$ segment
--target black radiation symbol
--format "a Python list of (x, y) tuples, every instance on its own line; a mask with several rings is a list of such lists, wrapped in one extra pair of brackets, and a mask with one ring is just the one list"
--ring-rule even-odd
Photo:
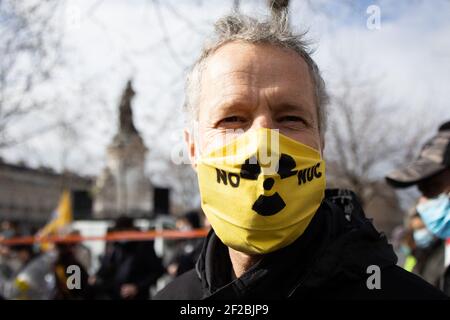
[[(253, 210), (260, 215), (265, 216), (271, 216), (281, 211), (286, 205), (284, 201), (277, 191), (272, 196), (260, 195), (252, 206)], [(261, 172), (261, 167), (255, 157), (253, 157), (246, 160), (242, 166), (240, 175), (242, 179), (256, 180)], [(290, 156), (286, 154), (281, 154), (279, 161), (277, 172), (281, 179), (287, 178), (296, 174), (294, 170), (296, 166), (295, 160)], [(268, 191), (271, 190), (275, 182), (273, 178), (265, 178), (263, 185), (264, 189)]]

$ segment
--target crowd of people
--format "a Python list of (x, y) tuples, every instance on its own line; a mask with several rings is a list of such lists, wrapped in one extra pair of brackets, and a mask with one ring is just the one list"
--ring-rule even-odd
[[(444, 293), (450, 294), (450, 271), (445, 256), (445, 243), (450, 237), (450, 121), (442, 124), (434, 134), (423, 146), (418, 157), (406, 166), (386, 175), (387, 183), (396, 188), (417, 187), (421, 194), (415, 205), (390, 240), (372, 225), (372, 221), (365, 216), (363, 205), (351, 190), (327, 189), (324, 154), (328, 97), (324, 80), (317, 65), (312, 58), (303, 34), (296, 34), (289, 27), (287, 12), (280, 12), (266, 22), (235, 12), (216, 20), (213, 34), (187, 76), (185, 107), (198, 132), (185, 130), (185, 139), (191, 164), (197, 173), (202, 209), (212, 227), (205, 239), (179, 241), (167, 255), (157, 256), (153, 241), (116, 240), (107, 242), (97, 271), (89, 273), (89, 253), (81, 243), (59, 243), (47, 252), (32, 244), (1, 245), (0, 250), (0, 294), (9, 299), (47, 298), (52, 299), (229, 299), (448, 299)], [(201, 219), (197, 213), (190, 212), (177, 220), (177, 228), (184, 231), (199, 228)], [(80, 289), (72, 290), (67, 287), (68, 276), (65, 272), (70, 265), (80, 265)], [(131, 218), (121, 217), (108, 232), (137, 230)], [(4, 222), (0, 231), (3, 238), (20, 236), (18, 225), (11, 222)], [(152, 290), (161, 278), (175, 279), (153, 296)], [(270, 155), (271, 167), (260, 155)], [(374, 276), (368, 275), (368, 270), (375, 270)]]
[[(155, 292), (158, 280), (163, 279), (167, 282), (194, 268), (203, 246), (204, 238), (172, 240), (171, 250), (165, 251), (165, 255), (161, 257), (156, 254), (153, 241), (110, 241), (105, 243), (104, 253), (99, 257), (93, 257), (89, 249), (82, 242), (66, 243), (57, 243), (49, 250), (38, 243), (5, 245), (0, 245), (0, 297), (10, 299), (121, 299), (125, 300), (140, 299), (150, 299)], [(445, 263), (445, 240), (450, 236), (448, 228), (448, 194), (450, 186), (449, 168), (434, 168), (438, 171), (427, 171), (439, 149), (447, 145), (450, 140), (450, 121), (439, 127), (438, 134), (425, 144), (417, 160), (405, 169), (395, 171), (386, 177), (388, 183), (399, 188), (416, 185), (421, 192), (421, 196), (417, 202), (405, 216), (403, 225), (397, 227), (391, 236), (391, 241), (398, 257), (398, 265), (420, 276), (428, 282), (450, 295), (450, 269)], [(3, 220), (0, 225), (0, 239), (9, 239), (33, 234), (37, 230), (24, 228), (20, 223), (10, 220)], [(204, 227), (207, 220), (196, 211), (190, 211), (176, 219), (176, 230), (187, 231)], [(131, 218), (123, 216), (117, 219), (107, 232), (139, 231)], [(80, 266), (80, 289), (72, 290), (67, 287), (67, 268), (72, 265)], [(92, 273), (90, 272), (93, 258), (99, 258), (99, 268)], [(72, 230), (68, 235), (79, 235), (78, 230)]]
[[(10, 299), (121, 299), (125, 300), (140, 299), (151, 299), (157, 288), (157, 284), (162, 278), (166, 283), (194, 268), (203, 247), (204, 238), (172, 240), (170, 250), (164, 251), (164, 256), (158, 256), (155, 251), (154, 240), (134, 241), (126, 240), (106, 242), (104, 253), (98, 257), (93, 257), (89, 249), (82, 242), (56, 243), (49, 248), (39, 243), (0, 244), (0, 297)], [(398, 257), (397, 264), (406, 270), (415, 273), (446, 294), (450, 294), (450, 269), (445, 261), (446, 241), (449, 237), (449, 213), (450, 169), (444, 165), (433, 166), (442, 161), (439, 157), (448, 156), (441, 149), (448, 148), (450, 137), (450, 121), (439, 127), (437, 134), (424, 145), (418, 158), (407, 167), (393, 172), (386, 177), (387, 182), (394, 187), (399, 188), (417, 186), (421, 193), (417, 203), (405, 216), (403, 225), (397, 227), (390, 238)], [(205, 227), (210, 227), (203, 215), (196, 211), (190, 211), (176, 219), (175, 228), (180, 231), (188, 231)], [(35, 234), (36, 229), (29, 229), (17, 222), (5, 219), (0, 225), (0, 239), (5, 240), (18, 237)], [(107, 232), (139, 231), (132, 218), (121, 216)], [(67, 285), (68, 276), (67, 268), (73, 264), (80, 268), (80, 287), (72, 291)], [(99, 259), (99, 268), (91, 273), (93, 259)], [(71, 230), (68, 235), (80, 235), (78, 230)]]
[(449, 261), (446, 261), (446, 240), (450, 238), (450, 121), (440, 125), (436, 134), (424, 144), (417, 158), (404, 168), (392, 172), (386, 178), (387, 182), (395, 188), (404, 188), (416, 186), (420, 193), (420, 197), (406, 216), (404, 225), (397, 228), (393, 235), (393, 241), (397, 248), (400, 261), (406, 270), (416, 273), (435, 286), (450, 296), (450, 272)]
[[(64, 300), (98, 299), (131, 300), (142, 300), (151, 299), (151, 295), (156, 291), (157, 281), (162, 279), (166, 282), (188, 270), (193, 268), (202, 245), (202, 238), (181, 240), (169, 240), (164, 256), (158, 256), (155, 251), (154, 240), (138, 241), (121, 240), (105, 242), (105, 251), (98, 257), (93, 256), (91, 250), (80, 241), (75, 242), (48, 244), (35, 243), (25, 244), (0, 245), (0, 296), (4, 299), (41, 299)], [(31, 235), (30, 230), (25, 230), (18, 222), (6, 220), (0, 224), (0, 239), (9, 239)], [(202, 219), (196, 211), (191, 211), (176, 219), (176, 228), (181, 231), (202, 228)], [(122, 216), (115, 221), (113, 226), (108, 229), (108, 233), (127, 231), (141, 231), (135, 226), (132, 218)], [(79, 286), (71, 289), (67, 284), (71, 273), (67, 271), (70, 266), (77, 266), (79, 271)], [(79, 231), (73, 230), (65, 234), (69, 236), (80, 236)], [(92, 270), (93, 259), (99, 259), (97, 270)]]

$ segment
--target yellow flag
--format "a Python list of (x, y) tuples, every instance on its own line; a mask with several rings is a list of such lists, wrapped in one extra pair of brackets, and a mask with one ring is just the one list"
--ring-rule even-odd
[[(73, 220), (72, 206), (71, 199), (70, 191), (66, 190), (62, 194), (57, 208), (54, 212), (51, 219), (48, 224), (43, 227), (39, 232), (38, 235), (42, 237), (52, 235), (58, 233), (61, 229), (70, 224)], [(42, 243), (42, 250), (50, 249), (49, 248), (47, 243)]]

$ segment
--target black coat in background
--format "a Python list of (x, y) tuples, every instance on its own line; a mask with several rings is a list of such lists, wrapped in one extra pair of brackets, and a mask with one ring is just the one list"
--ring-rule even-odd
[(153, 241), (141, 241), (143, 242), (130, 241), (126, 242), (114, 242), (107, 248), (106, 253), (101, 262), (100, 268), (97, 274), (97, 283), (96, 285), (98, 294), (106, 298), (115, 299), (122, 299), (120, 292), (122, 285), (127, 284), (133, 284), (137, 286), (138, 290), (138, 295), (133, 299), (149, 299), (149, 287), (154, 284), (164, 271), (161, 260), (155, 254)]

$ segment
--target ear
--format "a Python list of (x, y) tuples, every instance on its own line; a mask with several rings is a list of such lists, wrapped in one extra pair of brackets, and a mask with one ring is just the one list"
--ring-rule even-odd
[(194, 136), (192, 132), (187, 128), (185, 128), (184, 131), (184, 139), (188, 150), (190, 163), (193, 169), (196, 170), (196, 165), (197, 167), (196, 160), (196, 148)]

